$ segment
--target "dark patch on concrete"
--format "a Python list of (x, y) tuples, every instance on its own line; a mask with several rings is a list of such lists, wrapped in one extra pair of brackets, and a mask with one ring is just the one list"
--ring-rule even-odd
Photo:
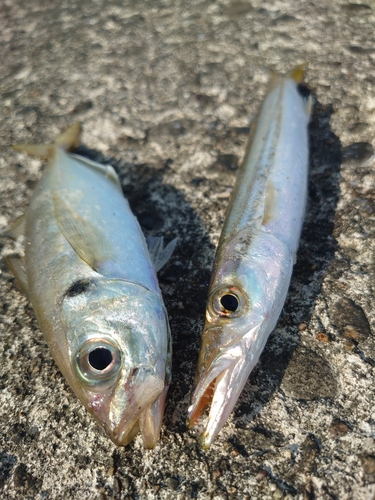
[(342, 298), (334, 304), (330, 306), (329, 311), (331, 321), (333, 325), (335, 325), (341, 335), (346, 338), (354, 341), (359, 342), (364, 340), (371, 335), (370, 325), (363, 309), (350, 298)]
[(351, 159), (360, 160), (365, 160), (369, 158), (374, 154), (374, 150), (373, 146), (369, 143), (365, 142), (356, 142), (358, 143), (353, 143), (347, 146), (342, 148), (342, 157), (344, 162)]
[(190, 130), (195, 126), (195, 121), (188, 119), (183, 119), (179, 120), (175, 120), (171, 122), (162, 123), (150, 129), (148, 135), (149, 139), (159, 141), (161, 136), (166, 136), (167, 138), (171, 138), (180, 136), (186, 133)]
[(226, 16), (232, 19), (239, 18), (237, 17), (243, 16), (250, 12), (254, 10), (254, 9), (250, 2), (240, 1), (234, 1), (229, 4), (229, 6), (225, 8), (224, 13)]
[(375, 47), (366, 48), (361, 46), (355, 45), (350, 45), (349, 48), (350, 51), (356, 54), (371, 54), (375, 52)]
[(366, 4), (356, 3), (349, 3), (341, 6), (342, 9), (347, 11), (351, 13), (354, 13), (362, 11), (367, 11), (372, 9), (372, 7)]
[(348, 128), (348, 131), (354, 134), (357, 134), (362, 133), (368, 128), (368, 124), (363, 122), (357, 122), (353, 124)]
[(351, 426), (346, 422), (340, 419), (336, 418), (335, 418), (330, 425), (329, 429), (330, 435), (334, 438), (339, 438), (344, 436), (351, 432), (352, 430)]
[(14, 471), (13, 476), (14, 487), (21, 491), (22, 491), (28, 495), (36, 494), (39, 492), (41, 484), (41, 479), (34, 477), (30, 472), (29, 474), (28, 469), (25, 463), (20, 463)]
[(364, 475), (365, 473), (366, 480), (371, 482), (375, 481), (375, 455), (371, 454), (363, 454), (360, 458), (363, 469)]
[(283, 377), (281, 385), (281, 389), (290, 397), (308, 401), (323, 398), (334, 398), (337, 392), (337, 384), (335, 376), (328, 362), (321, 356), (312, 350), (302, 347), (298, 347), (294, 352)]
[(295, 22), (297, 20), (295, 16), (288, 14), (282, 14), (282, 15), (273, 20), (271, 24), (274, 25), (287, 24)]
[(85, 112), (88, 110), (93, 108), (93, 102), (90, 100), (86, 100), (88, 101), (83, 101), (77, 104), (71, 112), (71, 114), (80, 114)]
[(5, 452), (0, 452), (0, 492), (4, 486), (5, 482), (10, 478), (12, 470), (15, 465), (17, 461), (17, 457), (13, 455), (9, 454)]
[(321, 448), (321, 444), (315, 435), (309, 434), (301, 445), (300, 449), (299, 464), (304, 473), (311, 473), (315, 471), (316, 467), (316, 460)]
[(223, 168), (230, 171), (234, 171), (237, 170), (238, 166), (238, 159), (236, 155), (230, 154), (219, 154), (217, 160), (213, 166), (212, 168), (216, 170), (219, 169), (223, 169)]

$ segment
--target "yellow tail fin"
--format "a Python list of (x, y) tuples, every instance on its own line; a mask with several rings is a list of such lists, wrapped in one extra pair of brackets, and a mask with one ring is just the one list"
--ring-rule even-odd
[(294, 68), (289, 74), (290, 78), (294, 79), (296, 82), (297, 83), (301, 83), (303, 79), (307, 67), (307, 63), (302, 63)]
[(17, 151), (23, 152), (33, 156), (44, 158), (52, 158), (56, 150), (61, 148), (65, 151), (68, 151), (78, 146), (81, 129), (81, 124), (77, 122), (67, 128), (57, 139), (55, 143), (51, 144), (28, 144), (12, 145), (12, 148)]

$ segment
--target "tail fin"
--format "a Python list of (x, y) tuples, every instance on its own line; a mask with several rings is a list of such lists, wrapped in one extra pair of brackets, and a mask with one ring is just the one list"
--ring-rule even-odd
[(304, 75), (307, 67), (307, 63), (302, 63), (289, 72), (288, 76), (293, 79), (294, 79), (297, 84), (301, 83), (303, 80)]
[(28, 144), (12, 145), (12, 148), (17, 151), (23, 152), (33, 156), (44, 158), (49, 158), (53, 157), (57, 149), (61, 149), (65, 151), (68, 151), (78, 146), (81, 129), (81, 124), (77, 122), (67, 128), (57, 139), (55, 143), (51, 144)]
[(294, 80), (298, 84), (302, 82), (307, 67), (307, 63), (303, 63), (298, 65), (293, 69), (285, 75), (278, 74), (272, 70), (269, 70), (269, 78), (268, 89), (267, 94), (271, 92), (279, 83), (282, 79), (290, 78)]

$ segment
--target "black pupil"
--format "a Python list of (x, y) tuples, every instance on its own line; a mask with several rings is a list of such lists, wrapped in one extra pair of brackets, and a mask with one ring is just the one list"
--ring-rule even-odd
[(239, 305), (238, 300), (234, 295), (227, 294), (222, 296), (220, 300), (221, 304), (226, 310), (231, 311), (233, 312), (237, 310)]
[(110, 350), (104, 347), (99, 347), (89, 352), (89, 362), (92, 367), (97, 370), (103, 370), (107, 368), (111, 363), (113, 359), (112, 354)]

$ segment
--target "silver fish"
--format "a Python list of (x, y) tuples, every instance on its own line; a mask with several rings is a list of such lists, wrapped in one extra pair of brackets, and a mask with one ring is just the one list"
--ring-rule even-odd
[(270, 89), (254, 122), (244, 160), (239, 170), (224, 224), (215, 259), (197, 370), (196, 386), (188, 412), (188, 424), (193, 427), (206, 408), (210, 405), (209, 415), (199, 441), (204, 449), (209, 447), (228, 418), (279, 317), (287, 294), (303, 221), (307, 188), (308, 158), (308, 138), (307, 127), (313, 99), (304, 100), (298, 92), (297, 85), (303, 78), (303, 67), (297, 67), (286, 77), (274, 77)]
[(33, 305), (40, 327), (58, 367), (75, 393), (89, 411), (102, 426), (116, 445), (125, 445), (133, 439), (140, 429), (145, 447), (153, 449), (158, 439), (171, 373), (171, 340), (167, 315), (156, 277), (156, 271), (168, 260), (175, 246), (175, 240), (164, 249), (161, 239), (153, 238), (148, 249), (139, 225), (122, 193), (120, 183), (113, 167), (99, 164), (77, 155), (67, 153), (77, 142), (80, 131), (80, 124), (74, 124), (52, 145), (22, 145), (13, 148), (50, 160), (34, 192), (27, 212), (15, 226), (2, 233), (14, 238), (23, 237), (24, 258), (8, 258), (9, 265)]

